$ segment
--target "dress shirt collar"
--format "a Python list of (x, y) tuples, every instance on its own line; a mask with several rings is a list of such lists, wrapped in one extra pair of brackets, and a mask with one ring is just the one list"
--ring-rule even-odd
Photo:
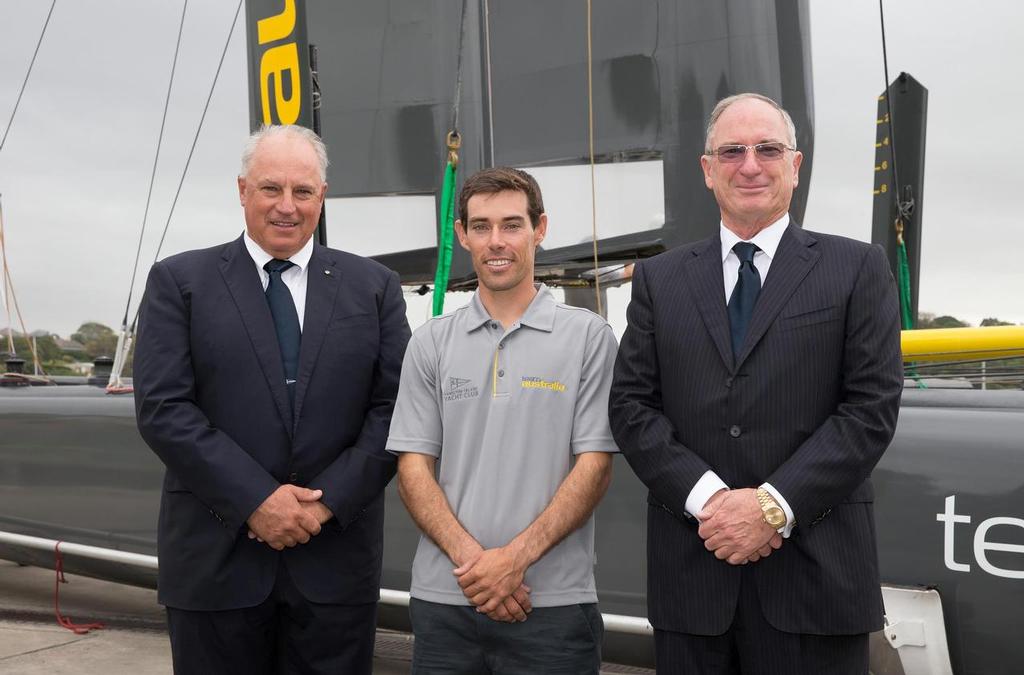
[[(274, 257), (265, 251), (252, 239), (246, 230), (243, 234), (243, 240), (249, 254), (259, 269), (263, 270), (265, 264), (274, 258)], [(305, 270), (309, 263), (312, 255), (314, 244), (312, 235), (302, 249), (287, 259), (296, 265), (300, 271)]]
[[(783, 235), (790, 222), (788, 211), (779, 219), (759, 232), (749, 241), (757, 246), (769, 259), (773, 258)], [(723, 264), (737, 242), (744, 241), (720, 222), (721, 254)]]

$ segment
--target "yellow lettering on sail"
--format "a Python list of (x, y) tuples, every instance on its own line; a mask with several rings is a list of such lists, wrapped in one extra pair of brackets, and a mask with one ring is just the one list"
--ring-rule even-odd
[(286, 38), (291, 34), (295, 26), (296, 16), (295, 0), (285, 0), (283, 10), (280, 14), (257, 21), (258, 43), (262, 45)]
[[(301, 108), (301, 86), (299, 74), (299, 62), (297, 45), (293, 42), (268, 49), (263, 55), (260, 64), (260, 92), (264, 124), (294, 124), (298, 119)], [(271, 77), (275, 78), (274, 97), (277, 120), (271, 118), (269, 83)], [(290, 98), (284, 98), (282, 84), (285, 76), (289, 77), (291, 85)]]

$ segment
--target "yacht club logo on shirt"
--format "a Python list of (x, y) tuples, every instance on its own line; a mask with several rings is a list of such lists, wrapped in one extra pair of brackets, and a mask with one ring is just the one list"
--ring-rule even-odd
[(473, 385), (471, 379), (454, 377), (448, 377), (444, 385), (442, 392), (443, 401), (449, 402), (478, 397), (480, 392), (477, 387)]
[(521, 382), (522, 389), (538, 389), (552, 391), (560, 393), (565, 392), (566, 386), (562, 383), (556, 380), (546, 380), (539, 377), (527, 376), (523, 376)]

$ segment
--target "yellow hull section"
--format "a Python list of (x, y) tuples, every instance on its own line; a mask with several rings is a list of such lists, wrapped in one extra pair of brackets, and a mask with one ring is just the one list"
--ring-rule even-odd
[(953, 361), (977, 359), (990, 359), (1020, 356), (1024, 357), (1024, 326), (990, 326), (982, 327), (931, 329), (902, 331), (902, 348), (904, 361), (922, 362), (929, 361)]

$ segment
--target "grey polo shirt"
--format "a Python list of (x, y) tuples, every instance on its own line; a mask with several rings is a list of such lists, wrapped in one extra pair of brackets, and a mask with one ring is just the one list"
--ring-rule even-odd
[[(574, 455), (585, 452), (617, 452), (608, 422), (608, 399), (617, 345), (609, 324), (590, 311), (557, 303), (546, 286), (539, 285), (537, 294), (518, 323), (506, 329), (490, 318), (476, 294), (469, 305), (428, 322), (413, 334), (406, 353), (387, 447), (392, 453), (413, 452), (437, 457), (437, 480), (459, 522), (485, 548), (502, 547), (532, 523), (548, 505), (574, 464)], [(592, 517), (528, 569), (525, 580), (535, 607), (597, 602), (594, 574), (594, 523)], [(454, 564), (428, 537), (421, 535), (413, 565), (411, 595), (422, 600), (453, 605), (469, 605), (453, 574)]]

